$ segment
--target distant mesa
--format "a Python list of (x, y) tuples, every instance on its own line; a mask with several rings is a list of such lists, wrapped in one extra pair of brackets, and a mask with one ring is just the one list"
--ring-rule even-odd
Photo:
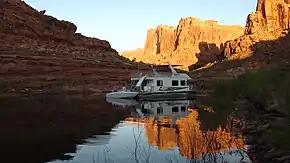
[[(223, 47), (223, 43), (229, 40), (233, 40), (244, 34), (245, 28), (237, 25), (233, 26), (220, 25), (217, 20), (211, 20), (203, 21), (200, 19), (191, 17), (180, 19), (179, 23), (177, 27), (162, 25), (157, 26), (156, 29), (150, 29), (147, 31), (147, 35), (143, 50), (142, 52), (140, 49), (131, 51), (121, 52), (120, 54), (131, 59), (136, 58), (137, 61), (142, 61), (146, 63), (161, 64), (165, 64), (169, 63), (187, 66), (197, 63), (199, 59), (198, 59), (197, 55), (200, 53), (204, 53), (204, 62), (210, 62), (218, 59)], [(211, 48), (214, 46), (215, 48)]]

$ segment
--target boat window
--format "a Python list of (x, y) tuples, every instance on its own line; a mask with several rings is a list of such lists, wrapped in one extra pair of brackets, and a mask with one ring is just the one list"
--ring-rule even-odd
[(157, 86), (163, 86), (163, 81), (161, 80), (157, 80)]
[(172, 80), (172, 86), (178, 86), (178, 82), (179, 84), (178, 80)]
[(185, 106), (181, 106), (181, 111), (184, 112), (186, 111), (186, 107)]
[(157, 110), (157, 112), (158, 114), (163, 113), (163, 108), (162, 107), (158, 107)]
[(185, 86), (186, 85), (186, 81), (185, 80), (181, 80), (180, 83), (181, 86)]
[(178, 107), (172, 107), (172, 112), (176, 113), (180, 110), (179, 109)]

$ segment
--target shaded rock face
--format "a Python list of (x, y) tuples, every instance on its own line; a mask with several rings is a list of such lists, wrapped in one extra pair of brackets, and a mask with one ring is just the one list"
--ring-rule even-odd
[(241, 53), (248, 53), (248, 55), (253, 54), (248, 52), (252, 49), (250, 47), (254, 44), (262, 40), (274, 40), (282, 36), (285, 31), (289, 29), (290, 25), (290, 0), (258, 0), (257, 5), (256, 11), (248, 15), (246, 25), (245, 31), (245, 35), (235, 40), (229, 41), (225, 43), (224, 56), (229, 57), (234, 54)]
[(110, 45), (107, 41), (101, 40), (94, 38), (88, 38), (80, 34), (76, 34), (77, 27), (74, 24), (67, 21), (60, 21), (53, 17), (44, 15), (31, 7), (24, 2), (18, 3), (12, 3), (4, 1), (5, 2), (0, 1), (0, 7), (1, 35), (0, 33), (1, 41), (0, 40), (1, 46), (8, 46), (13, 45), (15, 48), (15, 42), (17, 42), (19, 46), (24, 46), (20, 44), (24, 44), (27, 46), (40, 46), (40, 44), (47, 47), (51, 47), (50, 43), (55, 43), (63, 45), (84, 47), (87, 48), (102, 48), (111, 49)]
[(13, 3), (18, 3), (24, 1), (22, 0), (0, 0), (0, 2), (4, 2)]
[[(147, 36), (146, 41), (144, 47), (144, 52), (138, 56), (134, 56), (137, 60), (147, 62), (145, 63), (164, 64), (170, 63), (173, 64), (177, 64), (187, 66), (194, 64), (198, 62), (200, 57), (204, 58), (201, 62), (211, 62), (212, 60), (216, 60), (218, 56), (221, 52), (221, 47), (223, 50), (223, 43), (229, 40), (234, 39), (244, 34), (244, 28), (240, 26), (231, 26), (219, 25), (217, 21), (213, 20), (208, 20), (204, 22), (199, 19), (191, 17), (186, 18), (182, 18), (179, 22), (178, 26), (175, 28), (171, 26), (162, 25), (158, 26), (155, 30), (151, 29), (147, 31)], [(208, 44), (211, 47), (218, 47), (216, 48), (208, 48)], [(129, 57), (132, 56), (127, 53)], [(206, 55), (201, 55), (206, 53)]]

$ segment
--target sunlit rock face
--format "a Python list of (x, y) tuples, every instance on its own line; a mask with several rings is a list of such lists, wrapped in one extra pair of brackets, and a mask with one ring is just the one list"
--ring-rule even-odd
[(256, 50), (251, 48), (259, 42), (264, 41), (275, 40), (281, 37), (284, 37), (285, 35), (284, 31), (290, 28), (290, 0), (258, 0), (257, 5), (256, 11), (248, 15), (246, 23), (245, 35), (238, 38), (234, 40), (228, 41), (225, 43), (225, 47), (223, 53), (224, 56), (230, 59), (235, 54), (243, 54), (243, 58), (249, 57), (253, 54), (252, 52)]
[(290, 6), (290, 1), (288, 0), (258, 0), (256, 12), (250, 14), (247, 19), (247, 23), (245, 31), (245, 34), (252, 34), (264, 31), (269, 31), (269, 32), (277, 30), (289, 29), (290, 23), (290, 14), (289, 10)]
[(230, 25), (220, 25), (218, 21), (214, 20), (209, 20), (203, 21), (197, 18), (189, 17), (180, 19), (177, 27), (170, 26), (166, 25), (159, 25), (154, 29), (150, 29), (147, 31), (147, 35), (143, 50), (143, 52), (139, 49), (118, 53), (131, 59), (135, 58), (138, 61), (142, 61), (146, 63), (161, 64), (168, 64), (166, 63), (188, 66), (197, 63), (204, 64), (218, 59), (218, 56), (223, 48), (223, 43), (229, 40), (235, 39), (244, 34), (244, 27), (236, 25), (228, 26)]

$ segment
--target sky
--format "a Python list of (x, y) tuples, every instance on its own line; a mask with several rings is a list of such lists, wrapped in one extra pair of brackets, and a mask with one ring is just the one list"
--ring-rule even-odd
[(46, 14), (53, 16), (61, 20), (66, 20), (72, 22), (78, 27), (77, 32), (81, 33), (86, 36), (93, 37), (109, 41), (112, 47), (118, 51), (132, 50), (138, 48), (143, 48), (146, 39), (147, 29), (154, 28), (160, 24), (177, 26), (180, 19), (186, 17), (195, 17), (204, 20), (218, 20), (220, 24), (229, 25), (240, 25), (245, 26), (246, 18), (249, 13), (255, 11), (256, 5), (256, 0), (24, 0), (31, 6), (38, 10), (46, 10)]

